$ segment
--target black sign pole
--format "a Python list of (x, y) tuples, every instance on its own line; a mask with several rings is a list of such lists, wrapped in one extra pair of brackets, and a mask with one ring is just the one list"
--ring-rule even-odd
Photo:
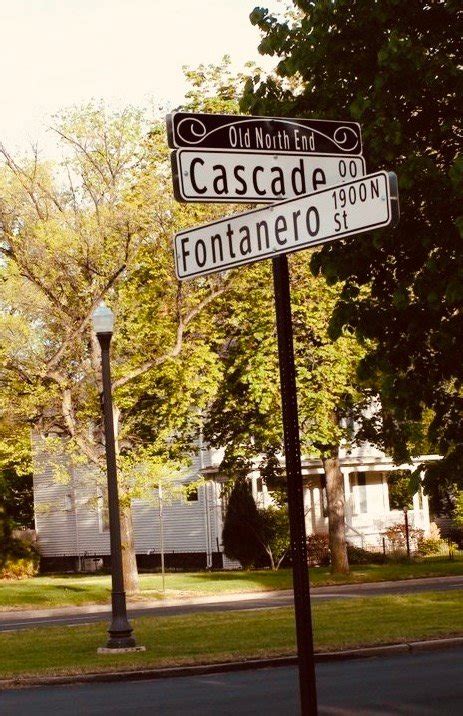
[(281, 390), (288, 500), (293, 578), (301, 708), (302, 716), (317, 716), (316, 684), (310, 597), (303, 488), (301, 462), (295, 370), (288, 261), (286, 253), (273, 259), (273, 272)]

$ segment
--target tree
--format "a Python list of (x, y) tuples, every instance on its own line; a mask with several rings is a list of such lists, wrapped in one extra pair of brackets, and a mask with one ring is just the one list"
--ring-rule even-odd
[(263, 32), (260, 52), (278, 57), (277, 77), (262, 78), (256, 75), (248, 80), (242, 109), (259, 114), (357, 120), (362, 125), (366, 163), (370, 171), (385, 167), (398, 173), (402, 217), (398, 229), (366, 234), (328, 245), (311, 259), (314, 273), (322, 272), (329, 280), (344, 283), (331, 322), (331, 335), (337, 336), (347, 325), (369, 341), (369, 349), (358, 369), (363, 382), (380, 393), (383, 420), (367, 427), (379, 446), (392, 450), (397, 465), (422, 452), (424, 435), (428, 446), (445, 457), (441, 462), (420, 466), (426, 472), (425, 485), (429, 492), (437, 481), (462, 484), (463, 446), (461, 439), (463, 366), (459, 359), (462, 332), (463, 260), (460, 248), (463, 228), (461, 205), (463, 162), (458, 156), (461, 134), (461, 69), (458, 64), (462, 7), (454, 0), (425, 3), (420, 0), (388, 0), (373, 3), (362, 0), (339, 0), (335, 2), (297, 0), (284, 18), (277, 19), (262, 8), (255, 8), (250, 18)]
[[(267, 261), (240, 269), (224, 300), (219, 299), (215, 316), (216, 350), (223, 364), (223, 378), (208, 412), (204, 435), (212, 445), (225, 447), (224, 468), (233, 475), (234, 464), (246, 462), (249, 470), (255, 468), (257, 458), (268, 486), (276, 495), (280, 504), (285, 504), (286, 494), (280, 462), (283, 450), (280, 397), (271, 269)], [(343, 478), (339, 466), (339, 447), (342, 441), (352, 442), (354, 438), (343, 419), (358, 414), (370, 398), (369, 391), (359, 391), (355, 368), (364, 350), (354, 337), (346, 333), (334, 342), (328, 335), (329, 318), (339, 294), (339, 288), (328, 285), (323, 277), (313, 277), (304, 253), (291, 256), (292, 307), (293, 312), (301, 437), (301, 444), (304, 454), (320, 456), (326, 476), (329, 517), (330, 545), (333, 571), (344, 572), (348, 570), (345, 530)]]
[(237, 476), (233, 484), (228, 501), (222, 536), (224, 551), (228, 558), (238, 560), (245, 570), (251, 568), (262, 557), (261, 528), (259, 514), (251, 490), (250, 485), (245, 472)]
[(31, 427), (47, 438), (50, 450), (58, 435), (60, 451), (65, 445), (69, 459), (86, 460), (94, 467), (95, 479), (104, 485), (105, 467), (100, 403), (101, 393), (99, 349), (90, 327), (92, 311), (104, 298), (117, 314), (112, 358), (115, 398), (114, 408), (121, 493), (121, 523), (126, 591), (135, 592), (138, 586), (130, 508), (131, 499), (153, 492), (160, 477), (177, 476), (185, 455), (185, 424), (198, 418), (214, 379), (214, 368), (204, 336), (208, 330), (203, 310), (225, 290), (228, 278), (220, 276), (183, 285), (176, 280), (170, 245), (173, 231), (202, 219), (205, 209), (176, 205), (171, 193), (163, 124), (148, 133), (149, 123), (140, 111), (129, 109), (110, 115), (101, 107), (92, 105), (59, 116), (55, 129), (63, 145), (61, 165), (40, 161), (37, 151), (31, 159), (18, 160), (0, 146), (0, 246), (3, 258), (0, 292), (2, 334), (9, 338), (1, 343), (2, 361), (1, 414)]
[(278, 570), (282, 562), (288, 553), (290, 546), (290, 538), (288, 512), (286, 507), (281, 507), (271, 506), (266, 508), (262, 508), (258, 510), (260, 526), (259, 530), (260, 534), (260, 541), (269, 559), (271, 570)]

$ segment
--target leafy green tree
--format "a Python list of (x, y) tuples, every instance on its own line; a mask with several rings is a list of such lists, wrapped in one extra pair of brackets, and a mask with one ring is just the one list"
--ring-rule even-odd
[(239, 561), (245, 570), (255, 565), (262, 557), (263, 551), (261, 540), (261, 525), (258, 510), (252, 494), (246, 471), (236, 476), (229, 495), (222, 536), (224, 551), (227, 557)]
[(296, 0), (284, 18), (274, 18), (263, 8), (255, 8), (250, 20), (262, 30), (261, 52), (278, 58), (277, 75), (266, 79), (255, 74), (248, 82), (242, 106), (247, 111), (259, 114), (357, 120), (362, 127), (367, 170), (392, 169), (398, 174), (402, 216), (398, 229), (365, 234), (328, 245), (312, 257), (312, 268), (334, 282), (344, 282), (331, 323), (331, 335), (337, 336), (346, 325), (371, 342), (358, 372), (364, 382), (380, 392), (383, 420), (367, 427), (378, 444), (392, 450), (398, 464), (421, 452), (424, 444), (444, 456), (443, 461), (421, 467), (426, 470), (425, 485), (429, 491), (435, 481), (461, 482), (463, 473), (463, 444), (461, 440), (463, 365), (459, 358), (462, 332), (463, 261), (461, 252), (463, 163), (458, 154), (461, 147), (461, 68), (458, 63), (461, 45), (461, 4), (453, 0), (425, 3), (420, 0), (338, 0), (334, 2)]
[[(256, 461), (260, 457), (260, 469), (279, 504), (285, 504), (286, 492), (280, 461), (283, 450), (280, 395), (278, 379), (278, 362), (271, 267), (267, 261), (240, 269), (224, 299), (219, 299), (215, 316), (216, 350), (223, 363), (223, 378), (207, 416), (205, 435), (212, 445), (225, 447), (224, 468), (233, 474), (234, 465), (246, 461), (249, 469), (255, 469)], [(294, 325), (302, 454), (321, 458), (326, 476), (331, 550), (333, 571), (348, 571), (346, 548), (343, 479), (339, 466), (339, 447), (342, 441), (349, 443), (354, 438), (342, 419), (358, 414), (370, 398), (369, 391), (359, 391), (356, 368), (364, 350), (355, 337), (346, 333), (333, 342), (328, 335), (329, 318), (339, 295), (339, 288), (328, 285), (323, 277), (313, 277), (306, 258), (302, 252), (291, 257), (292, 304)]]
[(228, 278), (220, 276), (183, 285), (175, 278), (171, 242), (174, 231), (212, 216), (214, 209), (177, 205), (172, 196), (163, 123), (154, 130), (140, 111), (130, 109), (111, 115), (101, 107), (93, 105), (61, 115), (55, 128), (62, 143), (62, 162), (58, 165), (40, 161), (37, 153), (30, 159), (18, 160), (0, 146), (0, 240), (2, 281), (0, 285), (2, 380), (0, 394), (0, 412), (48, 437), (47, 450), (66, 448), (69, 460), (86, 460), (96, 473), (94, 479), (104, 485), (105, 470), (100, 402), (101, 391), (99, 346), (91, 328), (91, 313), (103, 298), (117, 314), (112, 358), (118, 459), (121, 491), (121, 517), (124, 570), (127, 592), (136, 591), (138, 585), (130, 507), (132, 498), (152, 493), (160, 479), (177, 478), (186, 450), (185, 424), (195, 421), (208, 400), (216, 369), (203, 335), (209, 332), (203, 310), (225, 290)]
[(288, 553), (290, 546), (290, 538), (288, 512), (287, 507), (270, 506), (266, 508), (262, 508), (258, 510), (260, 526), (259, 525), (260, 541), (269, 559), (271, 570), (277, 570)]

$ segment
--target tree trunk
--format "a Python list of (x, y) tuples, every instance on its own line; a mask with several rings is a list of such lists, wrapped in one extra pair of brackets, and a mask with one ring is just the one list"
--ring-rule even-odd
[[(121, 501), (120, 486), (119, 482), (120, 516), (121, 538), (122, 562), (124, 585), (124, 591), (129, 595), (139, 592), (139, 579), (136, 558), (133, 529), (132, 512), (130, 502)], [(120, 411), (115, 403), (113, 406), (113, 419), (115, 431), (115, 442), (116, 454), (119, 455), (119, 437)]]
[(265, 547), (267, 553), (269, 558), (271, 570), (275, 572), (276, 568), (273, 553), (272, 551), (269, 547)]
[(129, 595), (139, 592), (139, 580), (135, 552), (133, 531), (132, 514), (130, 506), (125, 506), (121, 505), (120, 511), (121, 533), (122, 561), (125, 593)]
[(347, 574), (349, 570), (347, 551), (347, 545), (345, 535), (345, 504), (343, 478), (339, 463), (338, 446), (333, 446), (329, 451), (328, 456), (322, 457), (322, 462), (326, 479), (326, 489), (328, 509), (329, 533), (329, 541), (331, 557), (331, 572), (338, 574)]

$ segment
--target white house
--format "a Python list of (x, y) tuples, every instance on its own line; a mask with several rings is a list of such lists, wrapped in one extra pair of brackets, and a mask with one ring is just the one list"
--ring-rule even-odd
[[(153, 494), (153, 500), (133, 500), (133, 514), (135, 545), (139, 567), (149, 569), (160, 565), (162, 528), (166, 566), (176, 568), (217, 568), (239, 566), (225, 558), (221, 541), (225, 504), (219, 467), (221, 456), (217, 451), (202, 449), (194, 459), (185, 481), (195, 480), (202, 474), (206, 481), (188, 495), (163, 504), (161, 511), (157, 494)], [(68, 467), (68, 479), (56, 481), (51, 458), (36, 441), (34, 463), (34, 498), (37, 541), (44, 569), (92, 569), (107, 561), (110, 553), (108, 523), (103, 494), (99, 492), (94, 480), (89, 479), (88, 467)], [(340, 453), (346, 501), (346, 538), (357, 546), (380, 549), (383, 531), (390, 525), (404, 520), (401, 512), (389, 508), (388, 473), (399, 468), (385, 454), (365, 442), (361, 447)], [(326, 532), (328, 528), (325, 490), (323, 486), (323, 472), (320, 459), (303, 459), (307, 533)], [(429, 532), (429, 511), (427, 498), (421, 490), (413, 497), (413, 510), (409, 512), (409, 524)], [(258, 505), (266, 507), (272, 502), (271, 496), (261, 478), (255, 473), (250, 476), (254, 496)], [(431, 456), (417, 459), (416, 463), (437, 458)], [(401, 469), (415, 469), (416, 465), (400, 465)]]

